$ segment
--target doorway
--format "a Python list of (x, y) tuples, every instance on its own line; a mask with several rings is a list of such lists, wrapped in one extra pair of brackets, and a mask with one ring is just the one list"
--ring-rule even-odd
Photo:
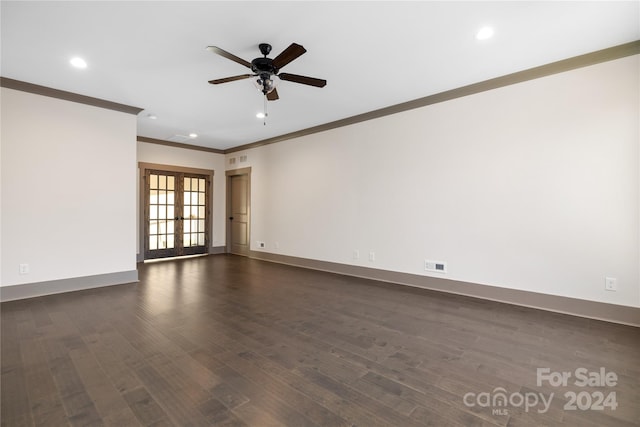
[(208, 171), (186, 169), (173, 167), (147, 167), (143, 169), (143, 182), (144, 230), (143, 234), (144, 260), (208, 253), (210, 237), (211, 211), (211, 174), (203, 173)]
[(250, 187), (251, 168), (243, 168), (226, 172), (227, 180), (227, 252), (238, 255), (248, 256), (250, 249), (250, 214), (251, 210), (250, 201)]

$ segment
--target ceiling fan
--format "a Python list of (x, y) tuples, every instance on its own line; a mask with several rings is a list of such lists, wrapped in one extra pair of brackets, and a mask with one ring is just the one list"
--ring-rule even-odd
[(272, 46), (266, 43), (260, 43), (259, 48), (263, 56), (256, 58), (249, 62), (230, 53), (216, 46), (210, 46), (206, 48), (212, 52), (238, 63), (251, 69), (254, 74), (245, 74), (218, 79), (210, 80), (209, 84), (219, 84), (248, 78), (257, 77), (255, 84), (265, 96), (267, 100), (272, 101), (279, 99), (275, 86), (274, 75), (283, 80), (318, 87), (324, 87), (326, 84), (326, 80), (293, 74), (285, 73), (279, 73), (282, 68), (306, 52), (305, 48), (299, 44), (293, 43), (277, 56), (272, 59), (266, 56), (271, 52)]

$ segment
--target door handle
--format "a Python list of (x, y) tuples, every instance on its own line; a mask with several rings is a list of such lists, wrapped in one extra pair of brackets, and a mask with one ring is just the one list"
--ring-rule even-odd
[(184, 220), (184, 217), (175, 217), (176, 222), (178, 220)]
[(229, 220), (233, 220), (235, 218), (231, 216), (230, 218), (229, 216)]

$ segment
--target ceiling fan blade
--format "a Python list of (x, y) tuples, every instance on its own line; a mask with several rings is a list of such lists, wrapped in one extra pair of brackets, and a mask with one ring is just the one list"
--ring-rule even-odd
[(252, 74), (243, 74), (245, 75), (240, 75), (234, 76), (218, 79), (210, 80), (209, 83), (212, 84), (219, 84), (249, 78), (253, 76)]
[(266, 94), (267, 100), (272, 101), (278, 100), (279, 98), (276, 87), (272, 91)]
[(290, 81), (294, 82), (317, 87), (323, 87), (327, 84), (326, 80), (320, 79), (304, 76), (292, 74), (285, 73), (281, 73), (277, 76), (282, 80)]
[(235, 62), (250, 68), (252, 67), (251, 63), (228, 52), (222, 49), (215, 46), (209, 46), (208, 45), (207, 50), (231, 60)]
[(303, 46), (293, 43), (288, 47), (276, 57), (273, 60), (273, 66), (278, 69), (280, 69), (306, 52), (306, 50)]

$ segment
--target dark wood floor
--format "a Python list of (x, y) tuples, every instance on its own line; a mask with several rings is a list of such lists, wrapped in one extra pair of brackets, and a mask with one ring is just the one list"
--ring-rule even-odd
[[(621, 426), (640, 424), (640, 329), (462, 297), (311, 271), (232, 256), (221, 255), (142, 265), (140, 269), (140, 283), (38, 298), (2, 304), (2, 426), (99, 426), (364, 426), (528, 425)], [(537, 368), (571, 372), (584, 367), (591, 375), (602, 367), (618, 375), (615, 387), (576, 387), (572, 376), (567, 386), (536, 385)], [(597, 393), (615, 392), (617, 407), (606, 406), (604, 410), (565, 409), (570, 397), (566, 393), (582, 393), (578, 401), (584, 408), (597, 400)], [(525, 410), (521, 397), (531, 400), (540, 393), (551, 402), (546, 412), (542, 403)], [(486, 406), (502, 391), (509, 399), (505, 406)]]

